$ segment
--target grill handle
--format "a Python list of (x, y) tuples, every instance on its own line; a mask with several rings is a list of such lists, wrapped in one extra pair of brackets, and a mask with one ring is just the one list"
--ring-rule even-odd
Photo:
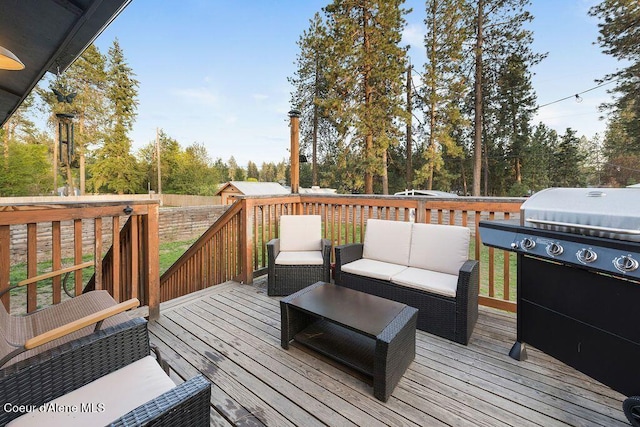
[(599, 231), (612, 233), (619, 234), (636, 235), (640, 235), (640, 230), (635, 230), (614, 228), (588, 225), (569, 223), (529, 218), (526, 218), (525, 221), (535, 224), (548, 225), (555, 226), (570, 227), (583, 229), (595, 231)]

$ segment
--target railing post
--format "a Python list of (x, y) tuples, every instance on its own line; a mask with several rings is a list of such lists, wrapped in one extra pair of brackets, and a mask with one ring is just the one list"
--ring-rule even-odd
[(147, 234), (145, 243), (147, 247), (146, 254), (146, 264), (148, 268), (148, 279), (147, 284), (149, 315), (149, 321), (158, 320), (160, 313), (160, 302), (159, 247), (159, 204), (154, 204), (149, 206), (147, 218)]
[(290, 149), (290, 167), (291, 189), (291, 193), (295, 194), (299, 193), (299, 122), (300, 112), (296, 110), (291, 110), (289, 113), (291, 130), (290, 131), (291, 146)]
[(253, 238), (252, 234), (253, 224), (253, 217), (252, 213), (253, 203), (251, 203), (251, 199), (243, 199), (239, 201), (242, 203), (241, 224), (241, 237), (240, 245), (242, 262), (241, 269), (241, 279), (244, 284), (253, 284)]

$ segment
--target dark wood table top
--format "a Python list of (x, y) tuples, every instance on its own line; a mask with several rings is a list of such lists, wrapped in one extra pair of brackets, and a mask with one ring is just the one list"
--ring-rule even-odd
[(288, 301), (288, 304), (302, 310), (373, 337), (378, 336), (407, 305), (333, 284), (324, 283)]

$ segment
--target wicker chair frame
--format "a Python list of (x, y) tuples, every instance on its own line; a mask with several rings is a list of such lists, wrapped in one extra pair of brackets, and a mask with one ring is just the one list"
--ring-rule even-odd
[(323, 265), (286, 265), (276, 264), (275, 260), (280, 252), (280, 239), (276, 238), (267, 243), (268, 265), (268, 281), (267, 292), (269, 296), (284, 296), (289, 295), (319, 281), (330, 282), (330, 273), (331, 241), (328, 239), (322, 239), (322, 249)]
[[(41, 405), (87, 384), (109, 373), (117, 370), (150, 354), (149, 338), (146, 319), (137, 318), (96, 332), (11, 365), (0, 371), (0, 401), (18, 405)], [(115, 421), (112, 425), (165, 425), (178, 426), (209, 425), (210, 383), (202, 377), (197, 377), (182, 384), (153, 400), (139, 407)], [(22, 415), (20, 412), (0, 411), (0, 427)]]

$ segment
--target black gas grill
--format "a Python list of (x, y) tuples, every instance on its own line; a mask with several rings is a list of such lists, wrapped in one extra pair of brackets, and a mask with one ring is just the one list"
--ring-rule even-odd
[(526, 359), (526, 343), (537, 348), (631, 398), (625, 402), (625, 413), (633, 425), (640, 426), (640, 397), (640, 372), (637, 368), (640, 354), (640, 189), (589, 189), (555, 188), (538, 192), (522, 204), (520, 221), (480, 221), (481, 239), (485, 245), (516, 252), (518, 268), (517, 277), (517, 339), (509, 355), (516, 360)]

